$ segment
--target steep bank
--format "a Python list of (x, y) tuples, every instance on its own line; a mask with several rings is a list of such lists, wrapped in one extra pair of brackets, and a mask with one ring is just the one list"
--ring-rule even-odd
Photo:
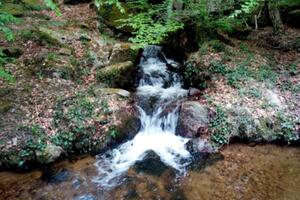
[(138, 112), (133, 103), (132, 93), (136, 81), (134, 78), (137, 73), (136, 63), (139, 58), (139, 51), (131, 49), (132, 44), (122, 41), (115, 40), (108, 35), (101, 34), (97, 31), (100, 25), (97, 20), (97, 14), (89, 4), (71, 5), (65, 5), (61, 7), (62, 16), (56, 16), (52, 11), (27, 7), (20, 3), (19, 6), (28, 9), (20, 18), (23, 23), (10, 26), (14, 32), (15, 41), (9, 42), (1, 37), (0, 43), (5, 57), (9, 60), (4, 69), (14, 77), (12, 81), (0, 78), (0, 135), (1, 139), (0, 148), (0, 168), (28, 169), (47, 164), (63, 157), (69, 157), (75, 154), (96, 154), (134, 136), (139, 131), (140, 123), (137, 117)]

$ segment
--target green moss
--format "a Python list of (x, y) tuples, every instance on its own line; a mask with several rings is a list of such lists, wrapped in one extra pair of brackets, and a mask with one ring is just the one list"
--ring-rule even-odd
[(113, 87), (127, 88), (131, 86), (134, 80), (134, 79), (133, 75), (135, 71), (135, 67), (131, 61), (126, 61), (128, 62), (119, 63), (109, 66), (99, 70), (97, 73), (97, 80), (108, 85), (108, 86)]
[(255, 77), (255, 72), (249, 68), (249, 67), (242, 64), (238, 64), (235, 69), (231, 70), (230, 72), (226, 74), (227, 84), (234, 87), (239, 88), (241, 84), (242, 83), (246, 83), (248, 82)]
[(26, 11), (25, 7), (21, 4), (8, 3), (4, 3), (0, 5), (0, 13), (6, 13), (16, 16), (22, 16)]
[(216, 116), (212, 121), (209, 126), (212, 132), (211, 138), (210, 138), (212, 142), (214, 142), (217, 146), (221, 146), (229, 143), (230, 134), (231, 132), (230, 125), (228, 121), (228, 117), (226, 113), (221, 107), (217, 107), (216, 110)]

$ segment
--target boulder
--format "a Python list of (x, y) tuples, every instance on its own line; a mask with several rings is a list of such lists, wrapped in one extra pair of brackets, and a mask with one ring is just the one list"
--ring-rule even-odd
[(112, 48), (112, 52), (110, 56), (109, 63), (109, 64), (113, 64), (128, 61), (132, 61), (130, 62), (135, 63), (138, 61), (139, 57), (140, 50), (138, 49), (134, 49), (132, 43), (115, 43)]
[(164, 171), (168, 169), (168, 166), (163, 163), (160, 158), (154, 151), (150, 150), (150, 151), (145, 152), (145, 157), (141, 160), (136, 161), (136, 162), (133, 167), (133, 169), (139, 173), (142, 172), (148, 174), (159, 176), (163, 174)]
[(24, 14), (26, 10), (24, 6), (25, 5), (20, 4), (10, 3), (2, 3), (4, 4), (0, 4), (0, 14), (3, 13), (8, 13), (15, 16), (20, 16), (24, 15)]
[(176, 134), (183, 136), (183, 137), (194, 138), (204, 136), (202, 135), (207, 134), (209, 121), (209, 110), (198, 102), (196, 101), (187, 101), (182, 103), (180, 110), (177, 127), (176, 128)]
[(51, 163), (58, 159), (61, 155), (63, 153), (63, 149), (60, 147), (53, 144), (48, 144), (43, 151), (37, 151), (36, 154), (37, 160), (39, 163), (46, 164)]
[(211, 153), (215, 152), (215, 150), (211, 143), (210, 144), (209, 140), (200, 138), (194, 138), (196, 139), (192, 139), (187, 142), (185, 146), (186, 146), (187, 150), (193, 155), (199, 153)]
[(64, 99), (58, 102), (55, 109), (54, 124), (55, 128), (57, 128), (57, 132), (52, 140), (55, 145), (63, 147), (64, 151), (69, 152), (89, 153), (96, 154), (113, 145), (115, 145), (137, 134), (140, 128), (140, 121), (138, 117), (138, 111), (132, 103), (132, 99), (125, 90), (99, 88), (98, 86), (94, 86), (87, 91), (81, 91), (78, 95)]
[(131, 88), (134, 84), (135, 81), (134, 76), (136, 69), (135, 65), (130, 61), (126, 61), (126, 62), (119, 63), (107, 66), (97, 71), (97, 78), (100, 82), (105, 83), (109, 86), (112, 87), (118, 87), (128, 89), (126, 88)]

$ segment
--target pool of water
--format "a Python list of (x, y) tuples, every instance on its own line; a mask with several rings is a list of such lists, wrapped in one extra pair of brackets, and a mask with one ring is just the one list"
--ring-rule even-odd
[(216, 154), (203, 159), (194, 165), (184, 177), (179, 177), (174, 170), (167, 167), (155, 168), (152, 173), (151, 166), (144, 170), (137, 167), (131, 167), (124, 176), (121, 184), (113, 188), (105, 188), (96, 184), (93, 180), (98, 174), (95, 164), (96, 160), (92, 157), (81, 158), (76, 161), (65, 161), (55, 164), (51, 169), (37, 170), (27, 173), (0, 172), (0, 199), (29, 199), (82, 200), (107, 199), (107, 200), (124, 199), (165, 199), (212, 200), (216, 199), (229, 200), (235, 199), (252, 200), (296, 200), (300, 199), (300, 147), (281, 147), (273, 145), (261, 145), (253, 147), (239, 144), (235, 144), (225, 147), (220, 154)]

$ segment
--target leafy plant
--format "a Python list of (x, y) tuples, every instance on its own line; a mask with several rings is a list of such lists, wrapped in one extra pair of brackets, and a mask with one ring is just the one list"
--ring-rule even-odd
[(209, 72), (212, 73), (218, 73), (224, 75), (229, 72), (229, 70), (227, 66), (221, 63), (217, 62), (212, 62), (209, 68)]
[(116, 137), (120, 134), (119, 133), (115, 128), (115, 126), (114, 128), (113, 126), (109, 128), (109, 133), (111, 137), (115, 139), (116, 138), (118, 138)]
[(61, 14), (61, 13), (59, 9), (55, 3), (54, 4), (53, 0), (44, 0), (45, 5), (51, 9), (51, 10), (55, 11), (56, 15), (60, 16)]
[(237, 66), (236, 67), (235, 69), (230, 71), (230, 72), (226, 74), (227, 82), (228, 85), (238, 88), (242, 82), (243, 83), (244, 83), (250, 80), (250, 79), (255, 77), (255, 74), (253, 70), (252, 70), (248, 67), (242, 64), (241, 64)]
[(214, 120), (210, 123), (210, 129), (211, 129), (213, 133), (211, 137), (211, 140), (217, 144), (219, 146), (230, 143), (229, 142), (229, 137), (231, 132), (229, 123), (228, 122), (228, 117), (227, 115), (222, 108), (218, 106), (216, 109), (216, 116)]
[(249, 14), (255, 10), (259, 4), (259, 1), (257, 0), (248, 0), (244, 1), (244, 2), (240, 4), (240, 9), (236, 9), (230, 16), (231, 18), (235, 18), (243, 14)]
[(75, 139), (75, 137), (74, 133), (70, 132), (60, 132), (58, 133), (51, 138), (51, 140), (55, 145), (60, 146), (66, 151), (68, 151), (72, 150), (72, 146)]
[(14, 40), (14, 36), (13, 32), (8, 26), (9, 24), (20, 23), (20, 20), (12, 15), (8, 13), (0, 13), (0, 33), (2, 33), (3, 34), (5, 39), (9, 41), (13, 41)]
[(15, 80), (14, 76), (9, 73), (6, 71), (5, 70), (3, 67), (3, 65), (9, 61), (10, 59), (4, 54), (2, 49), (0, 47), (0, 79), (3, 79), (11, 83), (13, 83)]

